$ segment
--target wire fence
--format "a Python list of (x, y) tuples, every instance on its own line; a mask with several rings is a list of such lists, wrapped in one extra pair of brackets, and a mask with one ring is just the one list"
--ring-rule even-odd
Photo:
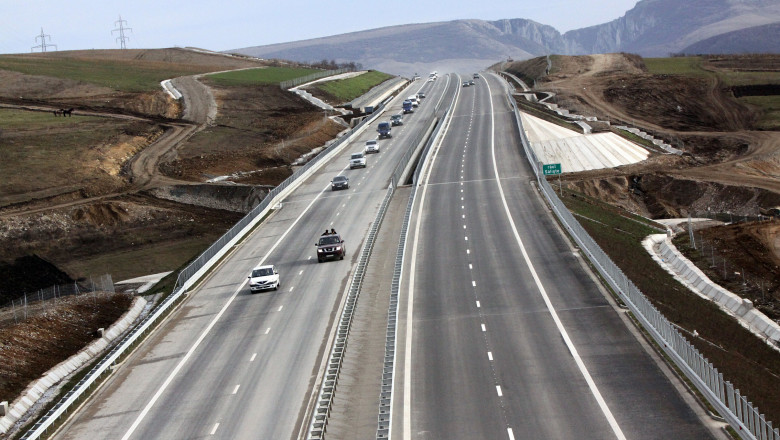
[(716, 410), (734, 429), (742, 439), (780, 440), (780, 430), (773, 427), (772, 423), (737, 389), (686, 339), (676, 326), (667, 319), (609, 257), (583, 228), (556, 194), (555, 190), (545, 178), (542, 168), (542, 164), (535, 155), (526, 136), (514, 98), (510, 96), (510, 102), (515, 110), (516, 123), (521, 138), (523, 149), (537, 179), (540, 189), (563, 226), (572, 237), (608, 284), (625, 303), (651, 336)]
[(706, 275), (717, 284), (743, 298), (751, 300), (754, 306), (771, 319), (780, 323), (780, 274), (773, 267), (760, 272), (749, 265), (741, 263), (743, 251), (736, 251), (724, 248), (717, 237), (700, 231), (690, 230), (688, 234), (682, 234), (674, 240), (676, 247)]
[(29, 293), (24, 293), (19, 297), (11, 301), (0, 308), (0, 324), (17, 323), (26, 320), (30, 317), (43, 313), (55, 307), (62, 298), (75, 295), (90, 294), (95, 295), (109, 293), (115, 293), (115, 288), (111, 275), (106, 274), (96, 278), (91, 278), (87, 281), (55, 285)]

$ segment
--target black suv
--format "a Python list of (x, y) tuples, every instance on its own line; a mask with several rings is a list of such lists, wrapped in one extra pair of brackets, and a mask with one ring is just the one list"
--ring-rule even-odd
[(317, 248), (317, 254), (318, 262), (320, 263), (330, 258), (343, 260), (346, 254), (343, 240), (338, 233), (330, 233), (326, 235), (324, 233), (315, 245)]

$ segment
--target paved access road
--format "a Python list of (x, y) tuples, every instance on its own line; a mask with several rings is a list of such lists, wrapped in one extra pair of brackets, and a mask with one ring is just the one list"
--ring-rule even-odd
[[(199, 286), (191, 292), (181, 307), (118, 369), (96, 396), (67, 423), (57, 438), (175, 439), (210, 438), (235, 439), (294, 439), (308, 423), (305, 415), (315, 389), (335, 319), (362, 242), (386, 192), (393, 169), (417, 132), (426, 128), (422, 122), (433, 110), (434, 101), (444, 92), (445, 80), (432, 84), (414, 83), (393, 101), (382, 120), (399, 111), (403, 97), (423, 87), (429, 96), (415, 114), (405, 118), (405, 125), (392, 129), (393, 138), (380, 140), (381, 153), (368, 155), (368, 168), (348, 170), (348, 156), (355, 151), (362, 151), (366, 140), (376, 138), (376, 121), (304, 183), (242, 243), (238, 245)], [(317, 264), (315, 243), (324, 229), (335, 228), (346, 239), (347, 259)], [(282, 276), (280, 290), (251, 294), (245, 280), (253, 266), (274, 263)], [(340, 173), (350, 177), (350, 189), (331, 193), (329, 180)]]
[(714, 434), (697, 415), (702, 409), (689, 405), (690, 396), (677, 390), (666, 373), (626, 324), (623, 312), (615, 310), (585, 269), (576, 251), (569, 246), (534, 189), (532, 173), (521, 151), (514, 118), (498, 78), (486, 74), (471, 87), (462, 87), (446, 137), (435, 151), (429, 178), (419, 189), (410, 228), (403, 292), (409, 299), (401, 303), (402, 321), (396, 366), (392, 438), (415, 439), (602, 439), (712, 438)]

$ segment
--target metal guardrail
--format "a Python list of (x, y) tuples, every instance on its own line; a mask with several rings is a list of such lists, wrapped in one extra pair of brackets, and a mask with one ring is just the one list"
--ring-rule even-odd
[(317, 72), (306, 76), (283, 81), (279, 83), (281, 89), (288, 89), (295, 86), (319, 79), (324, 77), (336, 75), (348, 72), (353, 69), (342, 68), (342, 69), (322, 71), (323, 72)]
[(339, 320), (337, 332), (332, 343), (325, 374), (322, 381), (316, 402), (316, 406), (309, 425), (308, 434), (309, 439), (320, 439), (324, 438), (336, 388), (339, 378), (353, 318), (366, 270), (376, 237), (394, 191), (394, 187), (390, 185), (374, 221), (371, 226), (361, 251), (357, 266), (352, 278), (344, 307)]
[(106, 374), (111, 372), (111, 367), (147, 333), (154, 329), (157, 324), (178, 301), (190, 286), (196, 281), (239, 239), (249, 232), (254, 225), (261, 220), (263, 215), (269, 211), (276, 198), (287, 188), (321, 162), (333, 151), (338, 148), (354, 133), (373, 121), (382, 112), (383, 104), (376, 113), (351, 129), (267, 194), (264, 200), (178, 274), (176, 285), (172, 294), (153, 309), (149, 316), (136, 326), (96, 365), (39, 420), (20, 439), (37, 439), (47, 431), (49, 427), (61, 417)]
[(742, 439), (780, 440), (780, 430), (773, 426), (758, 409), (729, 382), (662, 314), (626, 275), (621, 270), (589, 235), (562, 202), (544, 176), (542, 170), (542, 164), (535, 155), (526, 136), (514, 97), (509, 96), (515, 111), (516, 120), (524, 151), (537, 178), (538, 184), (557, 217), (597, 269), (601, 275), (627, 305), (651, 336), (715, 408), (737, 432)]

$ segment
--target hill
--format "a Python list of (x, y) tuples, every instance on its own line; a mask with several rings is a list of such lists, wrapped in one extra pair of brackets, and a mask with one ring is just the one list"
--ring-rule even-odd
[[(393, 26), (288, 43), (240, 48), (231, 52), (266, 58), (287, 59), (300, 62), (309, 62), (327, 59), (339, 62), (354, 61), (368, 68), (407, 76), (432, 70), (461, 72), (466, 73), (484, 68), (500, 60), (525, 59), (548, 54), (576, 55), (617, 52), (629, 52), (647, 56), (663, 56), (679, 52), (695, 43), (733, 32), (740, 32), (738, 36), (712, 40), (707, 47), (710, 53), (745, 52), (743, 47), (758, 43), (752, 52), (777, 51), (777, 40), (772, 33), (773, 29), (762, 26), (780, 24), (780, 4), (775, 0), (693, 0), (685, 2), (674, 0), (641, 0), (621, 17), (607, 23), (562, 33), (551, 26), (520, 18), (489, 21), (475, 19)], [(734, 38), (744, 43), (735, 45)]]

